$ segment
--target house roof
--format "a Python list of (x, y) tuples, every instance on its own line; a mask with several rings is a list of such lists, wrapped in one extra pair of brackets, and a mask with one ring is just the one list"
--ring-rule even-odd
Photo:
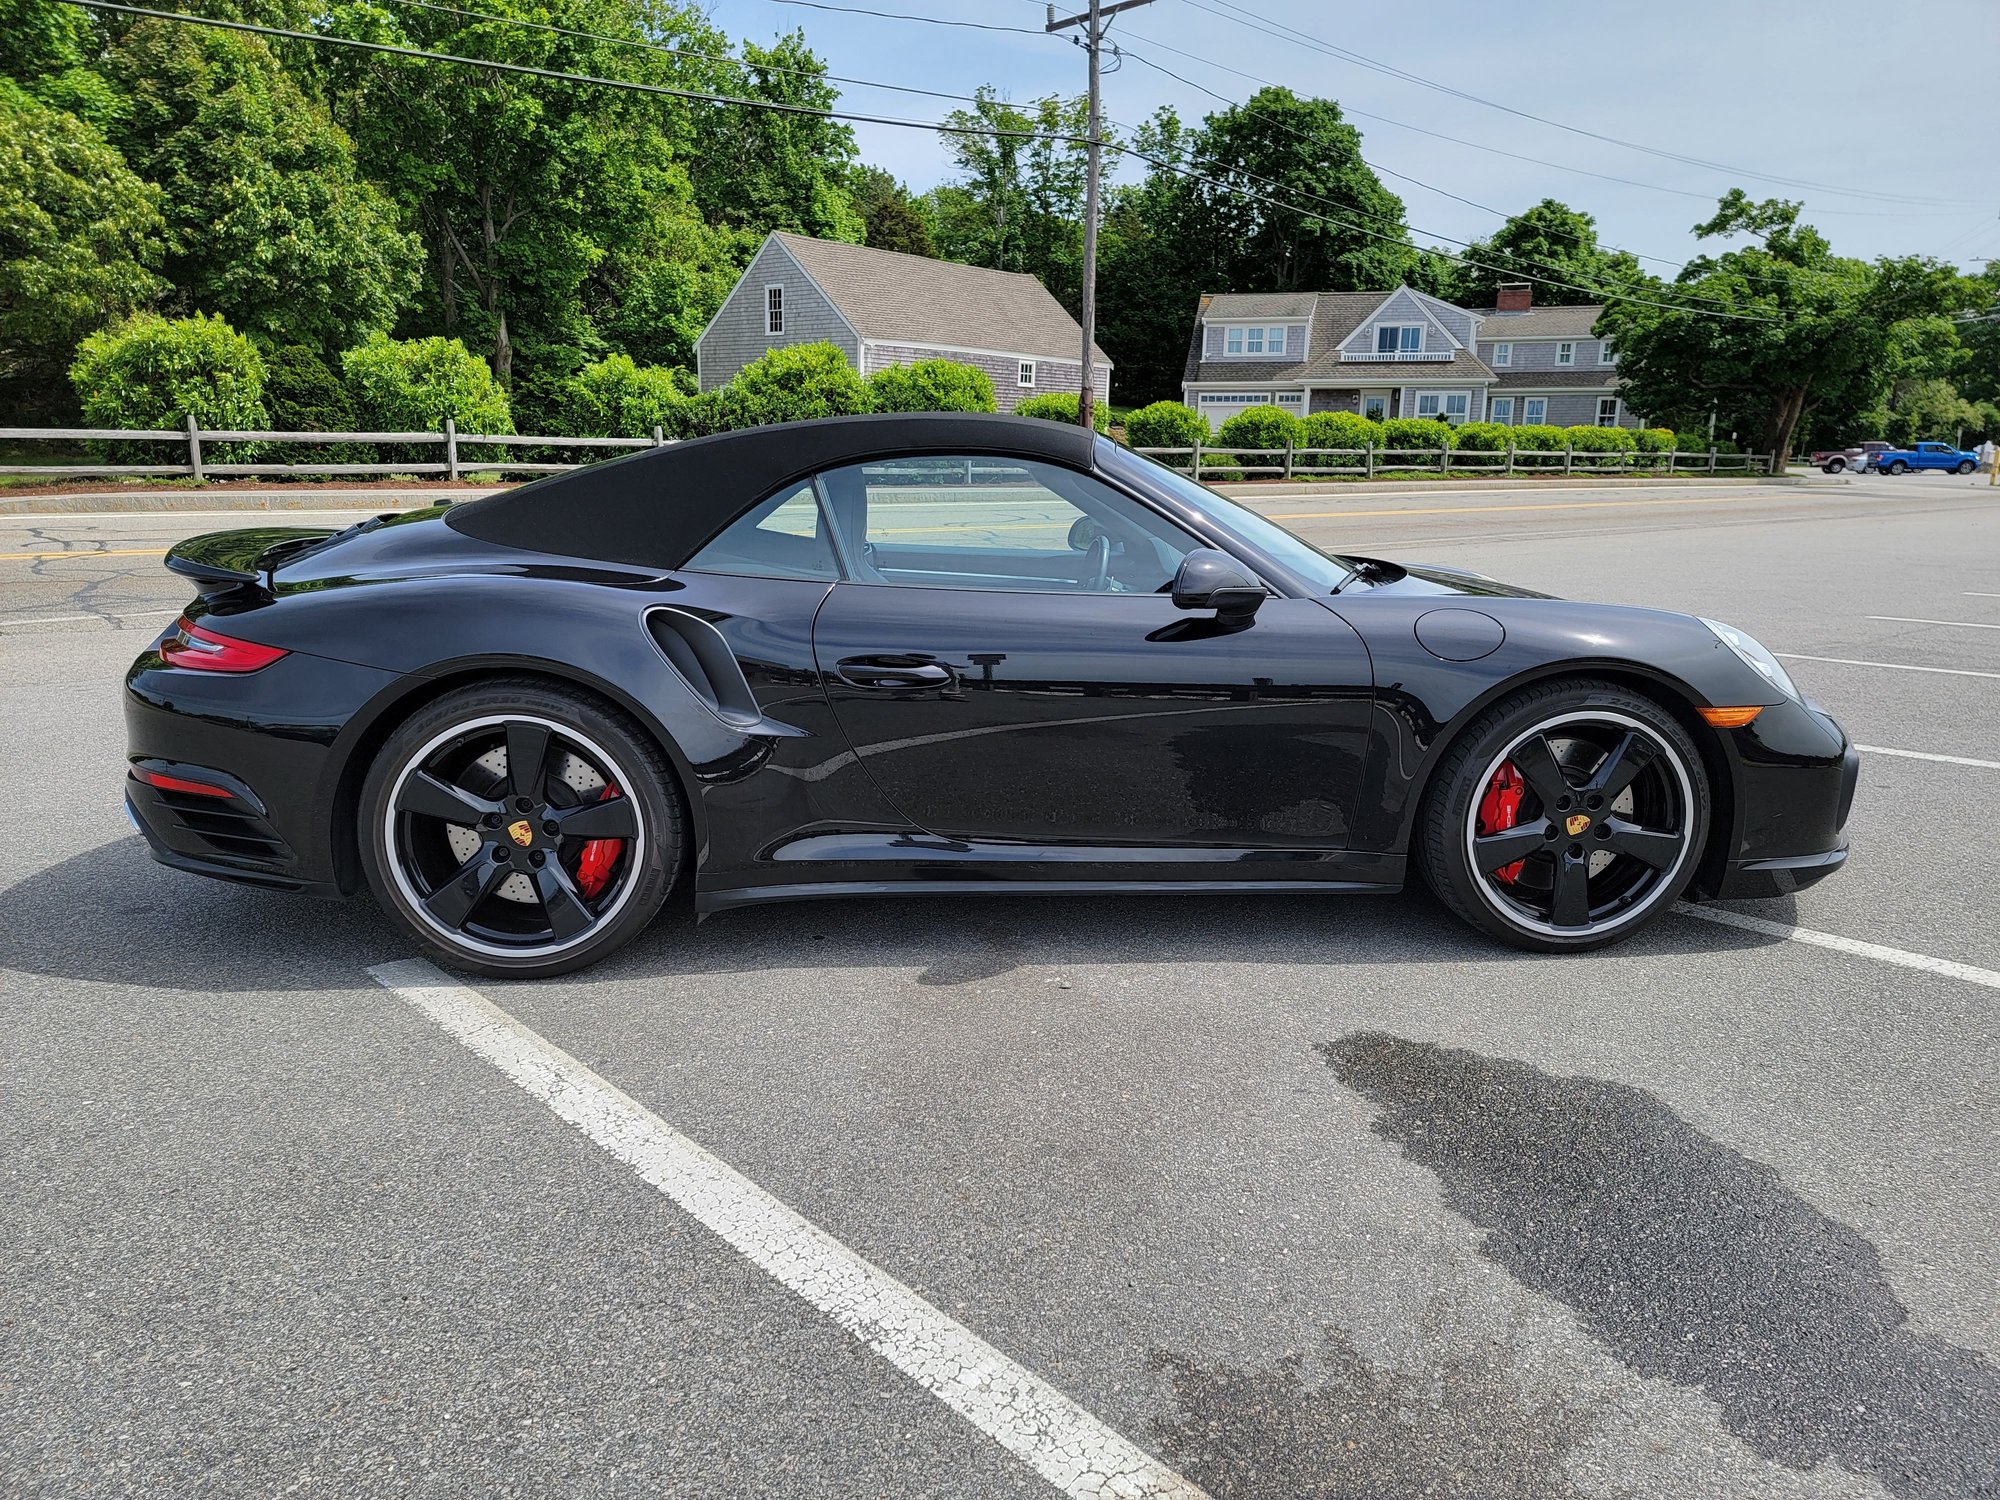
[(1520, 371), (1511, 369), (1499, 371), (1496, 390), (1502, 392), (1519, 389), (1535, 390), (1561, 388), (1598, 388), (1611, 391), (1619, 382), (1619, 372), (1614, 366), (1605, 367)]
[(1535, 307), (1523, 312), (1508, 312), (1491, 309), (1474, 309), (1476, 315), (1484, 320), (1477, 333), (1481, 342), (1502, 342), (1543, 338), (1579, 339), (1591, 336), (1592, 327), (1603, 310), (1601, 305)]
[(1310, 317), (1320, 294), (1309, 292), (1217, 294), (1208, 299), (1206, 315), (1219, 321), (1245, 319)]
[[(1450, 361), (1375, 362), (1341, 360), (1339, 346), (1394, 292), (1386, 291), (1279, 294), (1208, 294), (1202, 298), (1186, 358), (1183, 379), (1188, 382), (1331, 382), (1352, 386), (1447, 379), (1488, 382), (1494, 374), (1471, 349), (1459, 348)], [(1305, 358), (1297, 360), (1202, 360), (1204, 322), (1233, 321), (1241, 317), (1285, 317), (1284, 311), (1265, 311), (1258, 305), (1290, 298), (1311, 302), (1310, 323)]]
[[(802, 267), (864, 339), (892, 343), (927, 344), (1040, 358), (1079, 359), (1081, 327), (1036, 277), (861, 246), (777, 232), (772, 235)], [(1112, 362), (1094, 345), (1093, 359), (1108, 368)]]

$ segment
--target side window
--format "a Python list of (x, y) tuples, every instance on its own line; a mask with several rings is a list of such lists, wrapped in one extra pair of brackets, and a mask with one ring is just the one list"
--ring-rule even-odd
[(917, 587), (950, 587), (1037, 592), (1157, 593), (1168, 589), (1183, 556), (1202, 543), (1167, 520), (1097, 479), (1051, 464), (994, 456), (895, 457), (831, 470), (820, 476), (830, 511), (849, 549), (859, 581)]
[(690, 570), (740, 575), (832, 581), (838, 580), (839, 570), (812, 484), (805, 483), (780, 492), (740, 517), (706, 545), (686, 565)]

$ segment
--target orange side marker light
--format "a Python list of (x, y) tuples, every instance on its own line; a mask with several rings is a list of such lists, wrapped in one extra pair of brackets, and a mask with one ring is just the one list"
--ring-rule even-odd
[(1721, 728), (1741, 728), (1753, 722), (1763, 710), (1763, 706), (1726, 706), (1722, 707), (1702, 707), (1697, 710), (1701, 717), (1711, 726)]

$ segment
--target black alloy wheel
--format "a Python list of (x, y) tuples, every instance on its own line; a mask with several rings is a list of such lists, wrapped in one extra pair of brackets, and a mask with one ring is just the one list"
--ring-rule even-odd
[(560, 973), (596, 960), (638, 931), (657, 913), (679, 862), (683, 822), (677, 789), (656, 745), (624, 715), (580, 693), (526, 680), (481, 685), (445, 696), (400, 727), (374, 762), (362, 797), (360, 843), (376, 898), (437, 958), (481, 974), (521, 977)]
[(1517, 946), (1544, 952), (1596, 948), (1629, 936), (1665, 912), (1691, 879), (1709, 826), (1709, 786), (1699, 753), (1677, 719), (1645, 696), (1608, 683), (1566, 683), (1533, 688), (1502, 702), (1471, 726), (1439, 766), (1425, 810), (1420, 855), (1432, 889), (1464, 920)]

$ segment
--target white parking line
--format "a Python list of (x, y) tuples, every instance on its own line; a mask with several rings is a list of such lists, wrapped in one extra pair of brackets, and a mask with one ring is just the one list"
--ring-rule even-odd
[(1961, 591), (1966, 595), (1972, 597), (2000, 598), (2000, 593), (1992, 593), (1977, 591)]
[(1765, 935), (1825, 948), (1874, 961), (1930, 972), (2000, 991), (2000, 972), (1905, 950), (1753, 917), (1727, 910), (1681, 903), (1674, 908), (1678, 914)]
[(493, 1004), (423, 960), (407, 960), (370, 968), (371, 976), (624, 1164), (766, 1273), (817, 1308), (1067, 1495), (1102, 1500), (1138, 1500), (1142, 1497), (1206, 1500), (1205, 1491), (1154, 1459), (1037, 1377), (670, 1126), (588, 1068)]
[(16, 619), (0, 619), (0, 627), (52, 623), (62, 623), (82, 621), (138, 619), (181, 614), (181, 607), (114, 614), (95, 614), (83, 613)]
[(1835, 658), (1786, 652), (1772, 652), (1783, 659), (1800, 660), (1947, 675), (1956, 675), (1980, 678), (2000, 679), (2000, 672), (1979, 671), (1967, 669), (1955, 669), (1840, 658)]
[(1979, 628), (2000, 630), (2000, 624), (1992, 623), (1956, 621), (1913, 617), (1894, 617), (1869, 615), (1863, 617), (1871, 620), (1900, 623), (1919, 623), (1964, 628)]
[(1987, 760), (1958, 756), (1867, 745), (1856, 745), (1857, 749), (1869, 753), (1981, 768), (2000, 770), (2000, 761)]

